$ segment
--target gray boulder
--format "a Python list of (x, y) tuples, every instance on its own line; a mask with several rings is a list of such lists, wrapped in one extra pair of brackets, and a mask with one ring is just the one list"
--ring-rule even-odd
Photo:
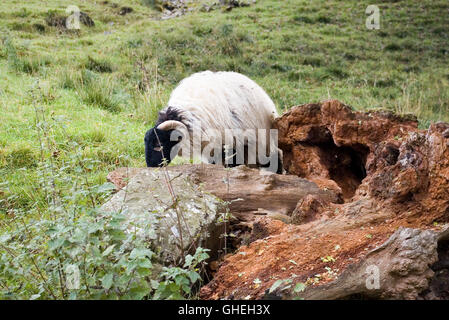
[[(210, 249), (214, 253), (220, 249), (220, 232), (223, 228), (217, 222), (221, 214), (225, 212), (225, 207), (223, 202), (215, 196), (207, 193), (200, 187), (192, 182), (187, 175), (181, 172), (171, 172), (160, 169), (140, 169), (138, 174), (131, 178), (128, 185), (115, 194), (109, 201), (102, 206), (102, 210), (106, 212), (122, 212), (130, 221), (133, 226), (131, 232), (135, 232), (139, 236), (147, 238), (153, 245), (163, 263), (179, 262), (185, 254), (194, 252), (197, 246)], [(141, 228), (149, 224), (151, 228)]]

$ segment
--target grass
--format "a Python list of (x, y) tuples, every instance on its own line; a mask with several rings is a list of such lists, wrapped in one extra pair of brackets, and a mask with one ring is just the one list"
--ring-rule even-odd
[[(365, 26), (365, 10), (370, 1), (341, 1), (261, 0), (249, 7), (235, 9), (230, 12), (218, 10), (207, 12), (197, 10), (175, 19), (159, 20), (161, 13), (150, 1), (118, 0), (104, 4), (100, 1), (49, 0), (45, 2), (31, 0), (23, 4), (16, 1), (5, 2), (0, 10), (0, 199), (15, 195), (12, 205), (24, 208), (45, 206), (35, 170), (40, 158), (39, 138), (36, 132), (36, 109), (41, 110), (50, 125), (55, 162), (62, 166), (73, 150), (67, 146), (76, 143), (82, 156), (98, 160), (94, 169), (89, 172), (87, 179), (100, 183), (105, 181), (106, 174), (118, 166), (145, 166), (143, 137), (168, 99), (170, 92), (180, 80), (194, 72), (205, 70), (230, 70), (244, 73), (260, 84), (274, 100), (280, 112), (294, 105), (336, 98), (361, 110), (388, 109), (402, 114), (413, 113), (418, 116), (423, 128), (436, 120), (449, 121), (449, 45), (448, 2), (443, 0), (418, 2), (411, 0), (384, 2), (380, 4), (381, 30), (367, 30)], [(57, 26), (47, 26), (46, 19), (50, 16), (64, 15), (66, 7), (75, 4), (94, 19), (96, 25), (90, 28), (83, 25), (79, 31), (64, 30)], [(133, 12), (123, 16), (118, 14), (121, 6), (132, 6)], [(0, 212), (8, 210), (3, 206)]]

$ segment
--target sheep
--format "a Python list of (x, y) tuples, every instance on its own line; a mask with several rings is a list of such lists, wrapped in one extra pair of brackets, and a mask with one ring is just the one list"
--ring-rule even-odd
[[(274, 103), (263, 89), (253, 81), (244, 75), (234, 72), (218, 72), (204, 71), (192, 75), (182, 80), (176, 88), (171, 93), (167, 106), (160, 112), (155, 126), (145, 133), (145, 154), (147, 167), (158, 167), (169, 163), (177, 155), (186, 156), (192, 159), (195, 151), (200, 151), (202, 160), (211, 163), (223, 162), (230, 166), (242, 164), (255, 164), (259, 166), (268, 166), (270, 171), (282, 173), (282, 151), (277, 148), (277, 131), (271, 129), (274, 118), (278, 116)], [(195, 136), (200, 136), (201, 141), (195, 144)], [(255, 161), (256, 149), (258, 156)], [(244, 156), (245, 150), (249, 156)]]

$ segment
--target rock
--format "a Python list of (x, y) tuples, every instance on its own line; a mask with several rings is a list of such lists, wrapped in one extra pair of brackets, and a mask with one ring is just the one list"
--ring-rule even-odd
[[(236, 248), (243, 240), (246, 244), (251, 236), (252, 224), (259, 217), (264, 216), (287, 222), (291, 220), (291, 215), (298, 202), (308, 195), (313, 195), (325, 203), (339, 201), (338, 195), (330, 190), (322, 190), (314, 183), (292, 175), (281, 175), (242, 166), (230, 169), (215, 165), (200, 164), (196, 165), (170, 166), (166, 168), (171, 174), (178, 175), (184, 177), (188, 177), (191, 182), (197, 185), (201, 185), (207, 192), (227, 202), (233, 217), (228, 231), (237, 235), (231, 239), (232, 248)], [(139, 191), (143, 182), (139, 182), (139, 190), (135, 186), (139, 177), (147, 182), (149, 173), (158, 172), (151, 169), (141, 168), (120, 168), (108, 175), (108, 181), (114, 183), (119, 191), (120, 197), (114, 198), (115, 208), (120, 207), (123, 193), (127, 190), (132, 196), (133, 200), (127, 199), (133, 203), (137, 201), (135, 210), (140, 211), (146, 207), (151, 207), (148, 196), (154, 192), (161, 192), (161, 181), (151, 187), (153, 191)], [(126, 180), (131, 181), (126, 190), (122, 189), (126, 184)], [(188, 193), (184, 196), (188, 200)]]
[[(229, 203), (228, 210), (233, 217), (226, 226), (227, 233), (232, 234), (228, 239), (228, 255), (214, 258), (213, 279), (200, 289), (199, 297), (203, 299), (242, 299), (249, 296), (253, 299), (269, 298), (342, 299), (372, 298), (377, 299), (447, 299), (449, 295), (449, 159), (449, 123), (435, 123), (427, 130), (418, 129), (416, 119), (410, 116), (400, 117), (388, 112), (357, 112), (336, 100), (294, 107), (275, 121), (279, 132), (279, 146), (283, 150), (285, 168), (289, 174), (279, 175), (243, 166), (229, 169), (213, 165), (168, 166), (169, 175), (188, 177), (192, 188), (199, 185), (217, 198)], [(142, 169), (120, 169), (108, 177), (118, 188), (122, 188), (127, 175), (131, 177), (131, 181), (156, 170)], [(274, 281), (283, 279), (291, 281), (292, 287), (303, 282), (307, 287), (302, 293), (295, 293), (282, 287), (273, 292), (268, 292)], [(144, 199), (161, 190), (160, 184), (153, 186), (153, 191), (137, 196)], [(129, 186), (115, 194), (124, 193)], [(220, 238), (211, 234), (210, 240)]]
[(186, 4), (184, 0), (159, 0), (160, 5), (165, 9), (171, 11), (177, 10), (182, 8), (186, 8)]
[[(277, 234), (282, 229), (283, 223), (271, 220), (272, 218), (263, 217), (259, 217), (257, 218), (256, 218), (253, 224), (251, 234), (249, 241), (249, 243), (261, 239), (263, 239), (271, 235)], [(278, 220), (280, 219), (275, 219)]]
[(225, 6), (225, 10), (227, 11), (231, 11), (234, 8), (241, 7), (245, 7), (250, 6), (249, 2), (248, 1), (236, 0), (221, 0), (220, 3), (220, 5)]
[(449, 229), (439, 232), (431, 230), (422, 230), (406, 228), (400, 228), (382, 245), (368, 253), (362, 261), (349, 267), (334, 281), (326, 285), (315, 287), (305, 291), (300, 297), (307, 299), (346, 299), (350, 298), (381, 299), (417, 299), (424, 290), (428, 288), (434, 273), (429, 266), (438, 260), (437, 246), (439, 241), (449, 236)]
[[(45, 19), (48, 26), (56, 27), (60, 29), (66, 30), (67, 28), (67, 16), (60, 15), (52, 11), (50, 11), (47, 15), (46, 19)], [(95, 26), (95, 22), (93, 20), (87, 13), (83, 12), (79, 12), (79, 21), (84, 25), (88, 27), (93, 27)]]
[(400, 142), (410, 131), (417, 132), (417, 120), (411, 117), (402, 118), (388, 112), (353, 112), (351, 108), (335, 100), (331, 100), (318, 104), (309, 104), (292, 108), (276, 121), (275, 126), (279, 131), (279, 146), (284, 152), (284, 165), (287, 172), (309, 179), (324, 178), (335, 181), (342, 190), (344, 198), (350, 199), (369, 171), (375, 169), (372, 163), (373, 159), (369, 155), (376, 153), (387, 152), (382, 160), (385, 165), (394, 160), (397, 153)]
[(296, 224), (301, 224), (309, 222), (317, 219), (317, 216), (320, 212), (323, 207), (328, 204), (318, 197), (311, 195), (307, 195), (304, 199), (300, 200), (292, 214), (292, 222)]
[[(278, 213), (290, 216), (299, 201), (309, 194), (313, 194), (327, 202), (337, 202), (339, 199), (337, 194), (331, 190), (322, 190), (313, 182), (291, 175), (282, 175), (241, 166), (229, 169), (216, 165), (201, 164), (197, 165), (171, 166), (167, 167), (170, 172), (186, 173), (196, 184), (202, 184), (206, 190), (221, 199), (230, 202), (229, 207), (232, 213), (244, 220), (252, 220), (247, 216), (258, 216)], [(120, 168), (108, 175), (108, 181), (114, 183), (118, 189), (127, 183), (123, 180), (127, 177), (130, 179), (147, 171), (149, 169), (129, 168)]]
[(173, 18), (181, 16), (185, 14), (189, 9), (185, 0), (160, 0), (156, 1), (156, 7), (162, 11), (162, 15), (161, 19), (164, 20)]
[(45, 19), (46, 22), (48, 26), (55, 27), (62, 29), (65, 29), (66, 27), (66, 21), (67, 17), (60, 15), (54, 12), (48, 12), (47, 16)]
[(115, 185), (117, 191), (125, 187), (128, 183), (130, 178), (131, 178), (135, 176), (139, 173), (140, 169), (136, 168), (119, 168), (114, 171), (109, 173), (107, 176), (107, 180)]
[(257, 2), (254, 0), (250, 1), (234, 0), (219, 0), (221, 1), (210, 3), (212, 4), (206, 4), (208, 3), (203, 4), (200, 10), (205, 12), (209, 12), (215, 9), (222, 8), (226, 11), (230, 11), (235, 8), (242, 7), (247, 7), (251, 5), (251, 3), (255, 4)]
[[(449, 124), (441, 123), (432, 124), (428, 130), (419, 130), (413, 116), (400, 117), (388, 112), (356, 112), (336, 100), (294, 107), (275, 121), (279, 132), (279, 146), (283, 150), (285, 168), (288, 172), (315, 182), (324, 190), (332, 191), (336, 195), (340, 189), (345, 202), (326, 201), (311, 194), (299, 200), (291, 216), (293, 224), (286, 224), (279, 221), (267, 220), (263, 228), (258, 226), (258, 236), (254, 236), (254, 241), (240, 247), (237, 253), (226, 258), (212, 280), (199, 292), (202, 299), (241, 299), (249, 295), (255, 299), (264, 298), (275, 279), (289, 279), (296, 283), (303, 282), (308, 286), (301, 296), (307, 299), (323, 298), (334, 299), (358, 298), (407, 299), (443, 298), (449, 295), (449, 245), (444, 245), (449, 221), (449, 140), (446, 136)], [(369, 291), (365, 288), (366, 268), (370, 265), (378, 265), (381, 277), (379, 290)], [(294, 297), (288, 290), (278, 294), (284, 298)], [(260, 279), (261, 285), (253, 286), (254, 279)], [(245, 277), (236, 277), (240, 273), (244, 273)]]
[[(214, 196), (205, 192), (191, 181), (188, 176), (176, 171), (172, 172), (168, 171), (168, 175), (166, 180), (164, 170), (141, 169), (134, 177), (130, 179), (128, 184), (114, 195), (101, 209), (106, 212), (123, 212), (134, 224), (138, 235), (147, 238), (153, 244), (155, 252), (160, 252), (159, 257), (163, 263), (172, 263), (179, 262), (183, 258), (182, 254), (193, 251), (197, 245), (211, 250), (214, 256), (222, 246), (221, 242), (220, 233), (223, 229), (217, 222), (220, 215), (226, 211), (221, 200)], [(142, 220), (151, 221), (155, 228), (149, 234), (143, 234), (142, 230), (138, 227)], [(170, 185), (166, 182), (170, 180)]]
[(429, 287), (424, 291), (420, 294), (420, 298), (424, 299), (428, 299), (449, 300), (449, 237), (440, 237), (437, 250), (438, 252), (438, 261), (432, 265), (431, 264), (431, 268), (434, 272), (434, 275), (430, 281)]
[(86, 26), (89, 27), (93, 27), (95, 26), (95, 22), (93, 20), (88, 14), (84, 12), (80, 12), (80, 22)]

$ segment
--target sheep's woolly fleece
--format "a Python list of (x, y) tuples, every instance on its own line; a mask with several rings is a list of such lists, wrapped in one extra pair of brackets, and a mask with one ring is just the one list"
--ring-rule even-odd
[(192, 131), (200, 130), (203, 142), (222, 140), (220, 138), (225, 136), (225, 129), (267, 129), (267, 139), (274, 119), (278, 116), (274, 103), (264, 90), (252, 80), (241, 74), (233, 72), (216, 72), (207, 71), (194, 74), (182, 80), (172, 93), (169, 100), (167, 108), (161, 111), (162, 114), (168, 108), (176, 108), (183, 123)]

